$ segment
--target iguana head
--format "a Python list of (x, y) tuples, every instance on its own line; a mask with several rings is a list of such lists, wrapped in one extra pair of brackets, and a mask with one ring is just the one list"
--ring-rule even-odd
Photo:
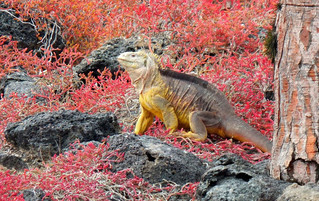
[(128, 71), (133, 71), (137, 69), (145, 68), (148, 57), (147, 53), (143, 51), (138, 51), (140, 52), (126, 52), (121, 54), (118, 58), (119, 63)]
[(142, 92), (146, 85), (156, 78), (158, 71), (158, 69), (157, 56), (149, 52), (148, 52), (141, 50), (142, 51), (134, 52), (126, 52), (121, 54), (118, 58), (119, 63), (120, 63), (129, 74), (132, 81), (132, 83), (136, 89), (140, 92)]

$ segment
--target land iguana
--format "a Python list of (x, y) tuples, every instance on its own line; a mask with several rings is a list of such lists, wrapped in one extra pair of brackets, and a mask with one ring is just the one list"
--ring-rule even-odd
[(166, 129), (170, 129), (170, 134), (181, 128), (190, 129), (190, 132), (185, 132), (181, 135), (198, 141), (202, 141), (206, 140), (208, 134), (217, 134), (225, 138), (232, 138), (244, 142), (249, 142), (263, 151), (271, 153), (272, 145), (268, 138), (253, 128), (237, 116), (223, 93), (208, 82), (194, 76), (166, 69), (161, 69), (157, 55), (142, 50), (138, 52), (126, 52), (121, 54), (118, 58), (119, 62), (129, 74), (133, 85), (139, 93), (139, 100), (141, 107), (141, 113), (136, 124), (135, 131), (136, 134), (143, 134), (153, 122), (154, 116), (157, 116), (164, 124)]

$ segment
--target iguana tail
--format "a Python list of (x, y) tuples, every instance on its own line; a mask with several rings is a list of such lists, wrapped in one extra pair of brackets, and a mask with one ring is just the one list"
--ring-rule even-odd
[(238, 117), (230, 117), (223, 126), (226, 137), (231, 138), (233, 138), (242, 142), (250, 142), (255, 146), (264, 152), (266, 152), (271, 153), (272, 147), (272, 142), (265, 136)]

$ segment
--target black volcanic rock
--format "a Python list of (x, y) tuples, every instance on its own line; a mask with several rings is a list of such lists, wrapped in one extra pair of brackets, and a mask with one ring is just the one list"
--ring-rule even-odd
[(185, 184), (189, 182), (197, 182), (206, 169), (207, 165), (204, 161), (200, 159), (193, 154), (169, 145), (154, 137), (148, 136), (138, 136), (134, 134), (122, 134), (120, 135), (112, 136), (107, 140), (110, 145), (110, 150), (118, 150), (118, 152), (124, 152), (124, 161), (113, 164), (113, 171), (119, 171), (130, 167), (136, 175), (152, 183), (162, 182), (163, 180), (172, 181), (178, 184)]
[(116, 117), (110, 113), (102, 113), (91, 115), (86, 113), (82, 113), (78, 111), (61, 110), (56, 112), (43, 112), (26, 118), (19, 122), (9, 124), (5, 130), (5, 136), (7, 141), (16, 147), (35, 152), (46, 158), (58, 154), (76, 140), (80, 140), (81, 142), (92, 141), (99, 141), (111, 135), (117, 135), (120, 131)]

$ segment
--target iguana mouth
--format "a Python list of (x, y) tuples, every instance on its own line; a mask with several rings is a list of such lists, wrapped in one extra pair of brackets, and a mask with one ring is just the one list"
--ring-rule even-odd
[(133, 67), (131, 65), (132, 63), (133, 62), (128, 59), (118, 57), (117, 59), (120, 64), (127, 70)]
[(124, 58), (118, 57), (117, 60), (120, 61), (124, 61), (125, 62), (130, 61)]

